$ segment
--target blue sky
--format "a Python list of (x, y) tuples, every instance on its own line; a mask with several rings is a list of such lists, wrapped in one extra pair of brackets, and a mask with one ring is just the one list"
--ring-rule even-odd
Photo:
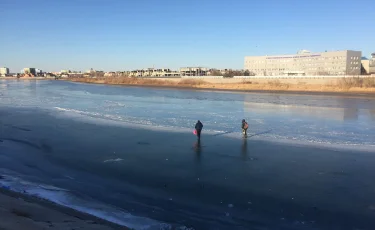
[(108, 71), (113, 70), (126, 70), (138, 68), (159, 67), (176, 69), (182, 66), (202, 66), (216, 68), (243, 68), (243, 60), (245, 55), (264, 55), (296, 53), (300, 49), (307, 49), (313, 51), (338, 50), (349, 49), (362, 51), (364, 57), (375, 51), (375, 13), (375, 0), (342, 1), (336, 0), (274, 0), (262, 1), (240, 0), (225, 1), (215, 0), (0, 0), (0, 27), (2, 31), (0, 37), (0, 66), (8, 66), (12, 72), (17, 72), (24, 67), (34, 67), (49, 71), (58, 71), (62, 69), (85, 70), (92, 68)]

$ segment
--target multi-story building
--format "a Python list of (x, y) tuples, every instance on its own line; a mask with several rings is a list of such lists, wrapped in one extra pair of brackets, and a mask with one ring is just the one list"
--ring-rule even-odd
[(172, 71), (171, 69), (161, 69), (149, 68), (147, 69), (130, 71), (129, 76), (136, 77), (175, 77), (180, 76), (180, 73), (176, 71)]
[(375, 52), (370, 55), (372, 56), (371, 59), (369, 61), (369, 73), (371, 74), (375, 74)]
[(0, 76), (3, 76), (4, 77), (9, 74), (9, 68), (5, 67), (1, 67), (0, 70)]
[(362, 71), (361, 74), (369, 74), (370, 70), (369, 72), (369, 64), (370, 60), (365, 57), (362, 57), (361, 60), (361, 67)]
[(43, 73), (44, 72), (40, 69), (36, 69), (36, 75), (42, 75)]
[(35, 68), (24, 68), (23, 71), (23, 73), (28, 74), (32, 74), (30, 75), (36, 76), (37, 75), (36, 70)]
[(181, 69), (180, 67), (180, 72), (181, 76), (207, 76), (209, 71), (209, 69), (208, 68), (198, 67), (182, 67)]
[(361, 75), (361, 51), (352, 51), (348, 50), (340, 51), (335, 51), (316, 53), (312, 53), (306, 50), (302, 50), (297, 53), (298, 54), (292, 55), (262, 56), (245, 56), (244, 69), (247, 70), (256, 75), (269, 76), (292, 75)]

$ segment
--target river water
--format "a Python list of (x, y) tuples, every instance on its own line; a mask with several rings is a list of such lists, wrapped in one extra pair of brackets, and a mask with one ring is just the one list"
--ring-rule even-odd
[[(375, 202), (372, 195), (375, 185), (372, 181), (374, 157), (375, 98), (368, 97), (259, 93), (222, 92), (95, 85), (56, 81), (36, 81), (0, 80), (0, 116), (1, 120), (0, 139), (0, 171), (4, 179), (0, 183), (7, 188), (37, 196), (137, 229), (237, 229), (353, 229), (357, 227), (370, 230), (374, 220), (372, 212)], [(192, 133), (195, 122), (199, 119), (204, 123), (203, 143), (197, 143)], [(249, 139), (242, 139), (240, 127), (242, 118), (249, 122)]]
[(134, 87), (130, 88), (100, 85), (89, 85), (65, 82), (45, 81), (1, 81), (0, 88), (2, 93), (0, 105), (22, 107), (35, 107), (59, 111), (67, 111), (87, 116), (143, 125), (185, 131), (192, 128), (198, 118), (203, 122), (207, 131), (215, 133), (225, 133), (230, 136), (238, 136), (240, 123), (243, 118), (247, 119), (252, 133), (263, 133), (262, 138), (281, 140), (293, 140), (302, 142), (347, 145), (375, 146), (374, 136), (375, 112), (375, 102), (374, 98), (358, 97), (276, 94), (220, 92), (143, 88)]

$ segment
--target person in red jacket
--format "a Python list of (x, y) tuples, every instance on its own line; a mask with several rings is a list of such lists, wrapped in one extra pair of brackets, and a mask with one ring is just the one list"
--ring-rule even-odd
[(200, 139), (202, 128), (203, 130), (203, 124), (199, 121), (201, 120), (198, 120), (195, 126), (195, 131), (196, 129), (198, 139)]

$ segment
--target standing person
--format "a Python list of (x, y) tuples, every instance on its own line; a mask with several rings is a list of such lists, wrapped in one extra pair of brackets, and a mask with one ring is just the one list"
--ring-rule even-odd
[(244, 120), (246, 119), (243, 119), (242, 122), (242, 131), (245, 137), (247, 136), (248, 123)]
[(203, 124), (199, 121), (201, 120), (198, 120), (195, 126), (196, 132), (197, 130), (197, 135), (198, 139), (200, 139), (202, 128), (203, 130)]

